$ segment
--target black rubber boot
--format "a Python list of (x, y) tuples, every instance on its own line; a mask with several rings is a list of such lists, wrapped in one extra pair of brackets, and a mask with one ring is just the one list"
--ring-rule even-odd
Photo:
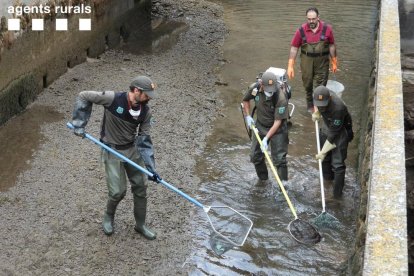
[(265, 162), (263, 161), (261, 164), (257, 165), (255, 165), (255, 169), (258, 177), (259, 177), (260, 180), (268, 180), (268, 172), (267, 167)]
[(334, 198), (339, 198), (341, 197), (344, 185), (345, 175), (346, 174), (342, 173), (340, 174), (335, 174), (334, 179)]
[(282, 167), (278, 167), (277, 170), (278, 175), (280, 179), (280, 180), (285, 181), (289, 180), (288, 179), (288, 171), (287, 167), (283, 166)]
[(156, 233), (148, 227), (145, 224), (146, 217), (147, 203), (147, 199), (145, 198), (134, 197), (134, 215), (136, 222), (136, 224), (134, 228), (137, 232), (143, 235), (146, 239), (150, 240), (154, 240), (156, 237)]
[(113, 201), (109, 199), (108, 198), (107, 205), (107, 209), (105, 213), (104, 214), (103, 221), (102, 225), (104, 233), (107, 235), (112, 235), (114, 230), (114, 217), (117, 206), (119, 202), (120, 201)]

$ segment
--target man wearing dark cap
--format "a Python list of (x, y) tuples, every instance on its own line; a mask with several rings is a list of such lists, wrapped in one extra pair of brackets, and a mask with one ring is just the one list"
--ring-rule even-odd
[(244, 114), (250, 114), (250, 101), (254, 99), (257, 111), (257, 119), (255, 123), (253, 118), (249, 115), (245, 116), (246, 125), (250, 128), (254, 123), (258, 130), (260, 138), (262, 139), (263, 148), (261, 148), (259, 143), (254, 135), (252, 137), (251, 153), (250, 155), (251, 161), (255, 166), (256, 172), (260, 180), (264, 181), (268, 179), (268, 173), (263, 152), (268, 149), (268, 144), (270, 143), (272, 162), (276, 165), (278, 174), (281, 180), (288, 180), (288, 174), (286, 157), (288, 149), (288, 127), (287, 122), (288, 116), (288, 98), (285, 86), (281, 87), (278, 81), (278, 77), (274, 73), (266, 71), (258, 81), (250, 85), (243, 99)]
[[(152, 181), (159, 182), (161, 179), (155, 170), (155, 164), (152, 141), (150, 137), (151, 121), (151, 112), (148, 101), (156, 96), (154, 91), (155, 86), (151, 79), (145, 76), (138, 76), (132, 80), (129, 92), (123, 92), (105, 91), (101, 92), (93, 91), (84, 91), (79, 93), (74, 107), (72, 123), (74, 127), (74, 135), (85, 137), (85, 129), (91, 114), (93, 104), (103, 105), (104, 113), (101, 126), (100, 141), (141, 166), (146, 166), (153, 174)], [(103, 230), (106, 235), (111, 235), (114, 230), (114, 217), (117, 206), (126, 194), (127, 185), (126, 176), (130, 182), (134, 203), (134, 215), (136, 223), (134, 229), (146, 238), (151, 240), (156, 238), (156, 234), (149, 228), (145, 224), (147, 205), (147, 187), (145, 175), (134, 167), (103, 149), (102, 154), (102, 159), (105, 167), (108, 196), (107, 204), (103, 219)]]
[(327, 180), (334, 180), (334, 197), (337, 198), (341, 196), (344, 185), (345, 172), (346, 168), (345, 161), (347, 157), (347, 153), (348, 143), (353, 140), (352, 121), (351, 116), (344, 102), (334, 93), (324, 86), (319, 86), (314, 90), (313, 101), (317, 109), (317, 111), (312, 114), (312, 121), (323, 119), (323, 124), (321, 124), (320, 139), (322, 147), (319, 154), (316, 155), (316, 159), (322, 160), (323, 177)]

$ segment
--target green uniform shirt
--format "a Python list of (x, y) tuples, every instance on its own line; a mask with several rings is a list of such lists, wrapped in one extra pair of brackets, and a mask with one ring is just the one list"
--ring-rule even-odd
[(255, 92), (257, 87), (257, 83), (253, 83), (255, 84), (250, 85), (242, 101), (249, 101), (254, 99), (256, 106), (257, 121), (265, 127), (269, 128), (273, 125), (275, 120), (281, 120), (288, 119), (288, 100), (287, 95), (285, 89), (282, 88), (275, 92), (272, 97), (267, 97), (263, 91), (259, 91)]
[[(133, 143), (137, 134), (142, 135), (150, 135), (151, 123), (151, 109), (147, 106), (143, 106), (147, 110), (142, 115), (133, 120), (129, 113), (127, 104), (120, 103), (115, 113), (110, 111), (109, 108), (115, 101), (116, 92), (110, 91), (99, 92), (97, 91), (82, 91), (79, 95), (79, 99), (83, 102), (87, 103), (88, 106), (94, 104), (105, 106), (104, 117), (101, 127), (101, 138), (104, 143), (115, 145), (125, 145)], [(74, 116), (74, 122), (79, 121), (79, 125), (85, 127), (90, 116), (91, 108), (87, 115), (79, 116), (79, 112), (74, 112), (74, 114), (78, 114), (78, 116)], [(131, 146), (130, 148), (123, 150), (117, 150), (131, 160), (137, 153), (135, 147)], [(127, 97), (128, 92), (124, 95)]]
[(336, 94), (331, 92), (331, 99), (328, 106), (326, 111), (320, 113), (323, 119), (323, 123), (322, 128), (323, 133), (327, 135), (327, 140), (331, 143), (335, 143), (335, 141), (341, 132), (348, 124), (352, 124), (351, 117), (345, 104)]

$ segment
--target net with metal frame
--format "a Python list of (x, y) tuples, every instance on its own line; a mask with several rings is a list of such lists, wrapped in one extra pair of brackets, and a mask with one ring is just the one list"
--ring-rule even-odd
[[(306, 244), (314, 244), (318, 243), (321, 239), (320, 235), (316, 228), (309, 223), (305, 221), (298, 218), (296, 211), (279, 177), (271, 159), (267, 151), (263, 151), (264, 154), (268, 163), (287, 202), (290, 209), (295, 218), (294, 220), (290, 222), (288, 226), (290, 234), (294, 237), (293, 238), (299, 242)], [(259, 135), (258, 129), (253, 125), (251, 127), (255, 135), (255, 136), (261, 147), (262, 147), (262, 142)]]
[[(183, 197), (195, 205), (203, 209), (214, 232), (219, 236), (234, 246), (243, 246), (253, 226), (253, 222), (244, 215), (232, 208), (227, 206), (206, 206), (201, 203), (167, 182), (165, 180), (161, 179), (159, 183)], [(97, 139), (85, 132), (85, 137), (117, 157), (126, 162), (147, 175), (153, 178), (153, 173), (150, 172), (129, 159), (115, 150), (109, 147)], [(67, 123), (68, 128), (73, 129), (74, 127), (71, 123)]]
[(208, 212), (205, 213), (211, 226), (213, 231), (219, 236), (234, 246), (242, 246), (245, 242), (250, 231), (253, 225), (253, 222), (245, 216), (240, 213), (232, 208), (227, 206), (210, 206)]
[[(320, 184), (321, 195), (322, 207), (322, 212), (319, 216), (314, 219), (313, 220), (314, 224), (320, 227), (327, 228), (325, 227), (331, 228), (335, 228), (339, 227), (340, 222), (337, 218), (330, 214), (326, 212), (325, 196), (324, 187), (323, 171), (322, 166), (322, 160), (318, 159), (319, 172)], [(315, 123), (315, 130), (317, 145), (317, 149), (318, 155), (320, 152), (320, 146), (319, 127), (318, 120), (316, 120)]]

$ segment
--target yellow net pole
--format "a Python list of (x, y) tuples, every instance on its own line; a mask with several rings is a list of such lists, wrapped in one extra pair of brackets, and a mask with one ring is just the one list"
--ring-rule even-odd
[[(271, 159), (267, 151), (263, 151), (264, 154), (270, 166), (273, 173), (282, 192), (285, 197), (291, 211), (296, 219), (298, 218), (296, 211), (288, 196), (284, 187), (279, 177)], [(253, 131), (255, 134), (256, 138), (262, 148), (262, 142), (259, 135), (257, 128), (253, 125), (251, 127)]]

